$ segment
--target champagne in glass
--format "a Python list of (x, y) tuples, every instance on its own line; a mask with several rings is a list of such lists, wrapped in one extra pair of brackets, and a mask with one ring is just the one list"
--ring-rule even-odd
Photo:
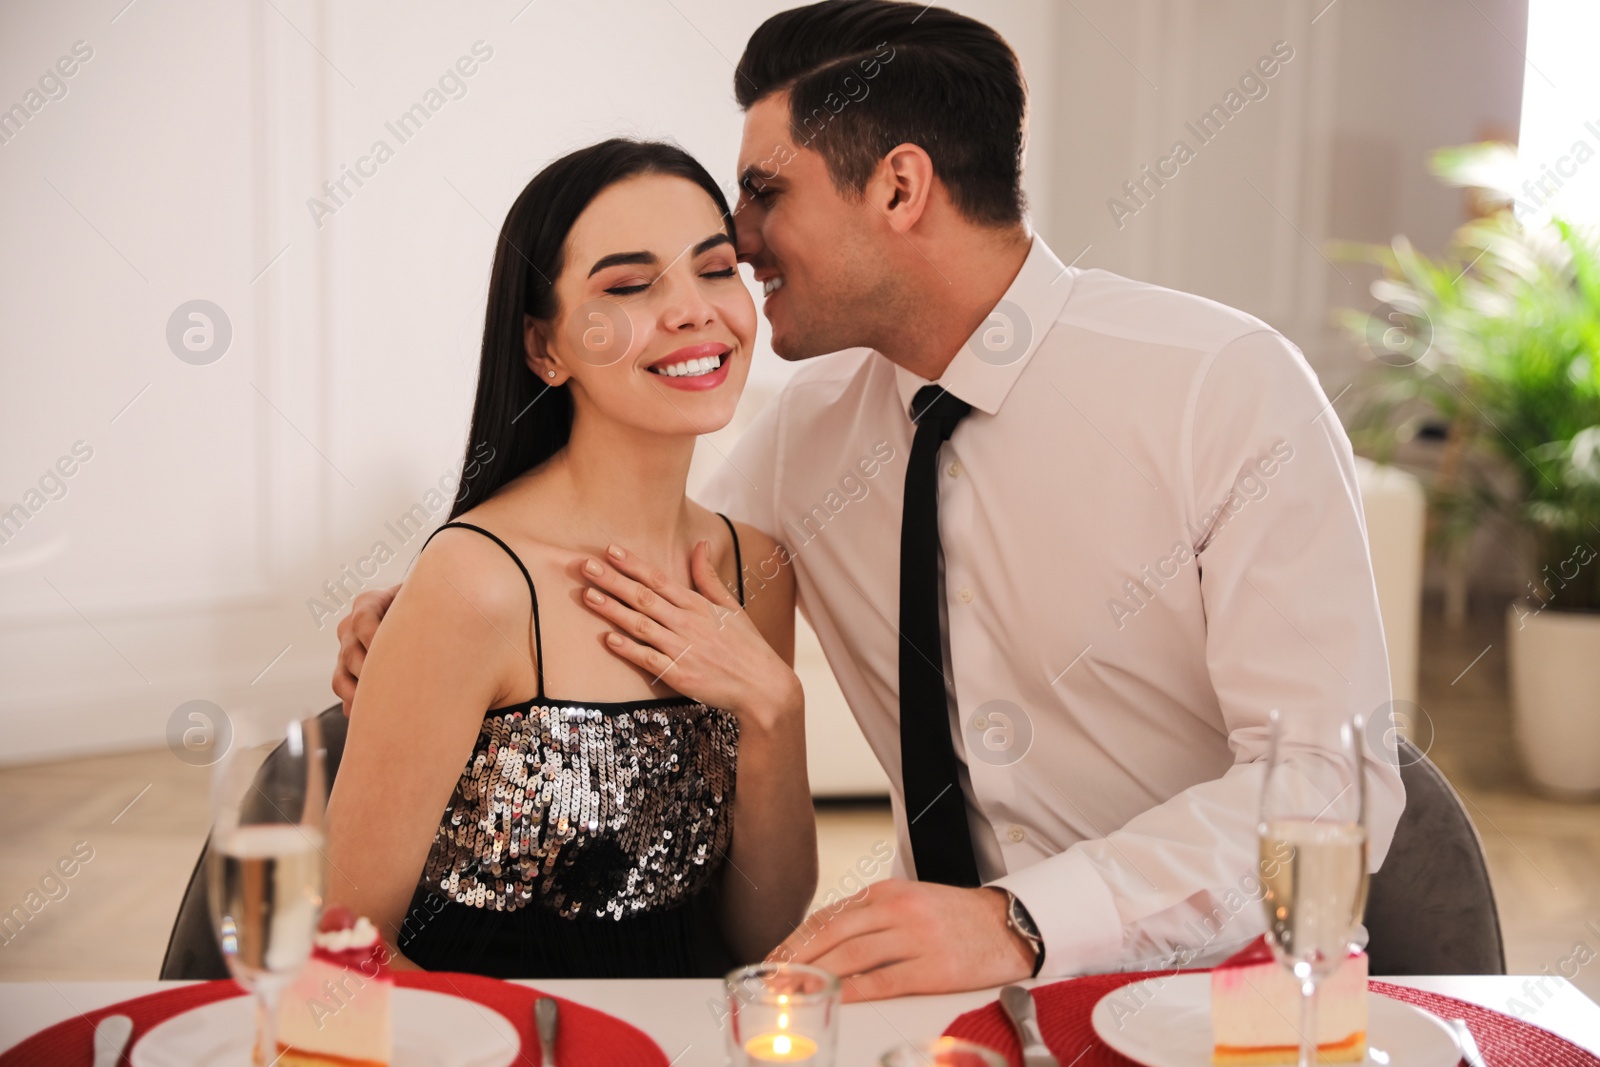
[(283, 732), (266, 734), (269, 740), (255, 745), (235, 732), (235, 745), (216, 765), (213, 799), (215, 819), (208, 863), (209, 902), (220, 946), (233, 978), (257, 997), (257, 1021), (254, 1062), (263, 1066), (277, 1060), (276, 1015), (279, 996), (294, 981), (310, 956), (321, 909), (324, 878), (321, 817), (326, 795), (322, 774), (322, 748), (316, 720), (292, 721)]
[[(1331, 974), (1347, 955), (1350, 933), (1363, 914), (1366, 883), (1367, 845), (1364, 830), (1355, 823), (1324, 823), (1294, 819), (1280, 819), (1267, 824), (1261, 843), (1264, 888), (1273, 904), (1269, 917), (1272, 939), (1289, 958), (1314, 960)], [(1284, 862), (1273, 862), (1279, 857), (1290, 857)]]
[(318, 920), (322, 878), (321, 837), (288, 825), (256, 825), (237, 828), (227, 840), (217, 842), (210, 869), (212, 894), (228, 923), (223, 948), (231, 969), (241, 982), (260, 984), (286, 974), (291, 980), (311, 953), (313, 934)]
[(1271, 715), (1271, 740), (1260, 822), (1260, 864), (1268, 922), (1268, 940), (1278, 961), (1295, 975), (1302, 989), (1299, 1067), (1311, 1067), (1317, 1060), (1317, 987), (1341, 966), (1364, 912), (1368, 882), (1365, 783), (1360, 716), (1338, 726), (1337, 735), (1310, 722), (1288, 725), (1276, 709)]

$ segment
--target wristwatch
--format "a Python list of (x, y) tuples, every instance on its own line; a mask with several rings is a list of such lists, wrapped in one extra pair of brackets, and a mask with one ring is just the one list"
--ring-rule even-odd
[(1010, 891), (997, 886), (1008, 897), (1007, 928), (1025, 941), (1033, 951), (1035, 957), (1032, 977), (1038, 977), (1044, 960), (1044, 944), (1038, 928), (1031, 915), (1016, 895)]

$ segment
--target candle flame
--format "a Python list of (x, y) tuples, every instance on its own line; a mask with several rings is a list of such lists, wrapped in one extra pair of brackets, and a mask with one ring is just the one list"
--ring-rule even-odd
[(792, 1043), (789, 1037), (783, 1035), (779, 1035), (774, 1039), (773, 1046), (774, 1052), (781, 1055), (786, 1055), (791, 1051)]
[(787, 1013), (781, 1013), (778, 1017), (777, 1024), (779, 1029), (787, 1029), (789, 1021), (789, 1017)]

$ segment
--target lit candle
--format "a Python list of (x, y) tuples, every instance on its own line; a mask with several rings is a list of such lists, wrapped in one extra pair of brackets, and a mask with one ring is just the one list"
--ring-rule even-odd
[(816, 1042), (802, 1035), (785, 1033), (759, 1035), (749, 1040), (744, 1049), (753, 1059), (764, 1062), (792, 1063), (808, 1060), (815, 1056), (818, 1050)]
[(839, 987), (838, 979), (824, 971), (798, 964), (760, 964), (731, 973), (726, 980), (734, 1023), (727, 1031), (729, 1060), (752, 1067), (769, 1064), (833, 1064)]

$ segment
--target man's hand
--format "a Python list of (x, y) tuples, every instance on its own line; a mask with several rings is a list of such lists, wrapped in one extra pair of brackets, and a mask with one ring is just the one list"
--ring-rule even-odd
[(333, 691), (341, 700), (344, 714), (348, 717), (366, 655), (383, 616), (391, 605), (401, 587), (397, 585), (387, 589), (366, 591), (357, 595), (352, 603), (352, 611), (339, 622), (337, 632), (340, 644), (340, 651), (332, 682)]
[(1032, 950), (1007, 924), (1008, 897), (1001, 889), (962, 888), (894, 879), (873, 884), (859, 894), (816, 912), (770, 955), (771, 959), (812, 964), (841, 976), (845, 1001), (873, 1000), (906, 995), (941, 993), (992, 987), (1028, 978), (1035, 964)]

